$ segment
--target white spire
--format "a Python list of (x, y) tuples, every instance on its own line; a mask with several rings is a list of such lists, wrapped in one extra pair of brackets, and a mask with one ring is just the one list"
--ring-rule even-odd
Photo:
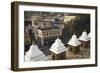
[(44, 61), (50, 59), (46, 56), (45, 56), (43, 52), (39, 49), (37, 45), (31, 45), (29, 50), (26, 54), (25, 56), (25, 60), (26, 62), (33, 61)]
[(67, 44), (74, 46), (79, 46), (81, 44), (79, 40), (78, 40), (76, 35), (74, 35), (76, 34), (72, 35), (72, 37), (68, 43)]
[(62, 53), (63, 52), (67, 50), (63, 43), (62, 42), (58, 37), (52, 45), (50, 49), (50, 51), (51, 51), (56, 54)]
[(89, 41), (89, 38), (86, 31), (85, 30), (79, 38), (79, 40), (84, 41)]

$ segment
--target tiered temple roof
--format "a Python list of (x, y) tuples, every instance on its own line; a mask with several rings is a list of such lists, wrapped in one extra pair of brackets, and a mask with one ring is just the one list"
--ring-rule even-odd
[(66, 44), (73, 46), (79, 46), (81, 43), (78, 39), (76, 35), (75, 34), (71, 36), (73, 37), (70, 39), (70, 41)]
[(44, 55), (44, 53), (36, 46), (38, 45), (31, 45), (29, 51), (26, 53), (25, 58), (26, 61), (43, 61), (48, 60), (48, 57)]
[(58, 37), (52, 45), (50, 49), (50, 51), (51, 51), (56, 54), (59, 54), (67, 50), (67, 49), (59, 38)]
[(86, 31), (85, 30), (79, 38), (80, 41), (89, 41), (89, 38)]

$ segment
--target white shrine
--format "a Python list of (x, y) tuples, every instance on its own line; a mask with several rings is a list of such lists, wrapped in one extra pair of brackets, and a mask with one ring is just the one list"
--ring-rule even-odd
[(79, 40), (87, 42), (85, 41), (89, 41), (89, 38), (86, 31), (85, 30), (79, 38)]
[(48, 57), (46, 56), (45, 55), (38, 47), (37, 45), (31, 45), (29, 51), (26, 53), (25, 58), (25, 62), (34, 61), (44, 61), (48, 60)]
[(75, 54), (78, 54), (76, 53), (80, 52), (80, 47), (81, 43), (78, 39), (76, 35), (74, 35), (76, 34), (72, 35), (72, 37), (67, 44), (68, 44), (69, 50)]
[(59, 38), (58, 37), (52, 45), (50, 49), (49, 50), (51, 51), (51, 55), (53, 60), (61, 60), (66, 58), (66, 51), (67, 49)]
[(86, 31), (85, 30), (79, 38), (80, 42), (81, 40), (82, 45), (80, 45), (86, 48), (88, 47), (90, 38), (88, 37), (90, 36), (88, 36)]

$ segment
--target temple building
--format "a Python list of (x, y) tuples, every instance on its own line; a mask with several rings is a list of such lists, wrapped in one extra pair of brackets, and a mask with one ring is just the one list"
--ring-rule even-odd
[(56, 38), (61, 36), (62, 34), (62, 30), (60, 29), (39, 29), (38, 32), (39, 38), (39, 42), (40, 40), (41, 46), (42, 46), (50, 44), (52, 44)]
[(72, 37), (67, 44), (68, 44), (68, 46), (69, 50), (75, 54), (78, 54), (80, 51), (80, 47), (81, 43), (78, 39), (76, 35), (74, 35), (76, 34), (72, 35)]
[(52, 45), (50, 49), (49, 50), (51, 51), (51, 55), (53, 60), (61, 60), (66, 59), (66, 53), (67, 49), (59, 38), (58, 37)]
[(67, 16), (63, 16), (65, 17), (64, 22), (67, 23), (76, 18), (76, 16), (71, 16), (65, 15)]
[(26, 62), (33, 61), (45, 61), (49, 59), (46, 55), (45, 57), (45, 55), (38, 47), (38, 46), (33, 43), (30, 47), (29, 51), (27, 53), (26, 51), (25, 60)]
[(90, 40), (88, 36), (86, 31), (84, 31), (80, 37), (79, 38), (79, 39), (81, 42), (82, 43), (81, 46), (86, 48), (89, 47), (89, 40)]
[[(32, 25), (34, 28), (34, 32), (36, 39), (39, 43), (37, 43), (41, 46), (44, 46), (50, 44), (48, 45), (52, 45), (52, 44), (57, 37), (61, 37), (62, 35), (62, 30), (64, 27), (58, 19), (54, 19), (54, 20), (51, 18), (43, 18), (41, 17), (39, 18), (38, 16), (37, 19), (33, 19), (32, 24)], [(39, 19), (41, 18), (42, 18), (43, 19)]]
[(70, 24), (67, 24), (71, 22), (73, 25), (74, 21), (81, 19), (80, 18), (79, 16), (71, 15), (65, 15), (64, 18), (64, 23), (68, 25)]

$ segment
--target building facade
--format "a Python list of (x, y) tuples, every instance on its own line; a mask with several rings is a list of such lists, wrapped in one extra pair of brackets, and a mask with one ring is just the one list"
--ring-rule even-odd
[(62, 35), (62, 30), (60, 29), (48, 29), (50, 30), (43, 29), (45, 30), (39, 29), (38, 32), (38, 38), (42, 46), (50, 44), (54, 42), (54, 41), (57, 37), (61, 37)]
[(39, 45), (42, 46), (47, 45), (51, 45), (57, 37), (61, 37), (62, 35), (62, 30), (64, 26), (62, 24), (61, 26), (61, 21), (60, 21), (57, 19), (55, 20), (51, 18), (53, 17), (49, 18), (51, 17), (47, 18), (49, 17), (44, 18), (40, 17), (41, 18), (37, 17), (37, 19), (33, 19), (32, 23), (33, 29), (34, 27), (34, 32), (36, 39), (37, 40)]

